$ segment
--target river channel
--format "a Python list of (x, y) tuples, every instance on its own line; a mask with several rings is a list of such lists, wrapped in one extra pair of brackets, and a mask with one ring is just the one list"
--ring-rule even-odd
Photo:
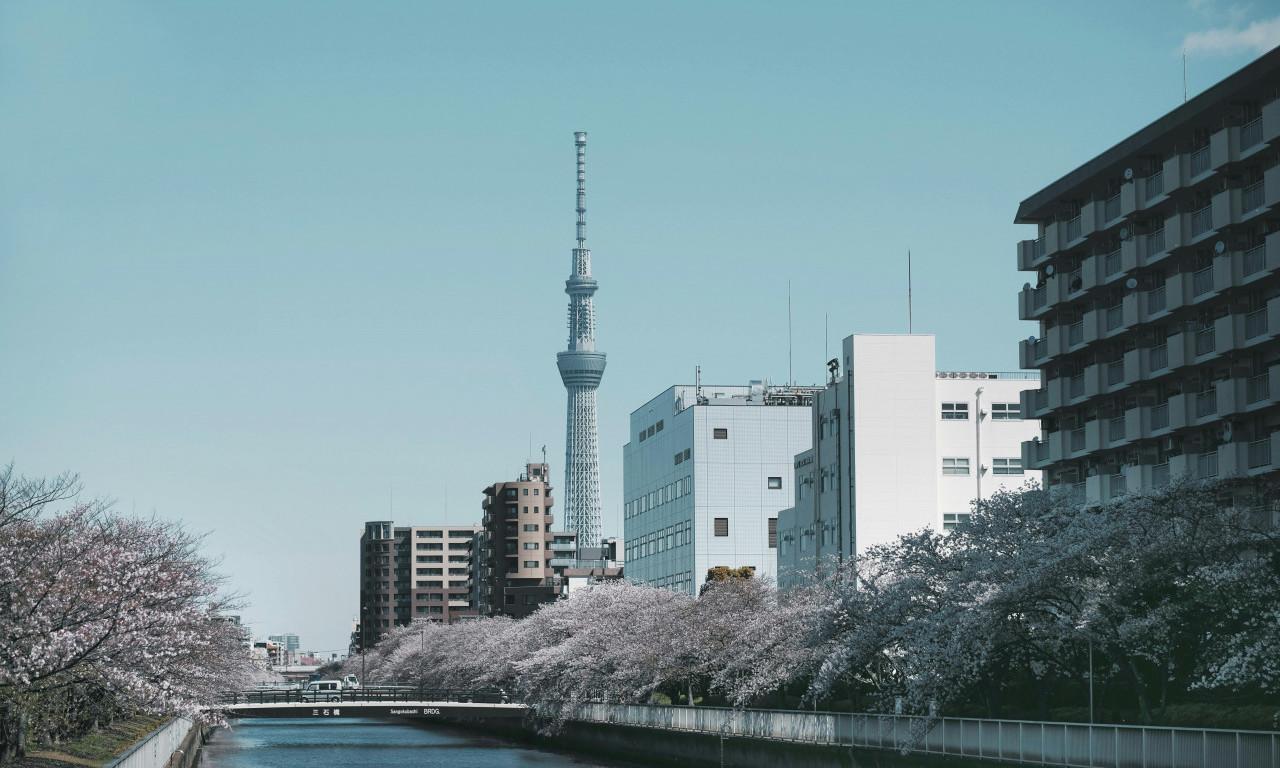
[(456, 768), (615, 768), (628, 764), (600, 761), (536, 748), (462, 730), (365, 719), (324, 720), (298, 719), (235, 720), (231, 729), (217, 729), (203, 749), (201, 768), (389, 768), (400, 766)]

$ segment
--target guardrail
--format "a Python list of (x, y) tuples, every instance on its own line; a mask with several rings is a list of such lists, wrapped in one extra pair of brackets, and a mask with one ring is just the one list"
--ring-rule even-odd
[(104, 765), (103, 768), (160, 768), (166, 764), (175, 752), (179, 751), (183, 742), (193, 726), (193, 721), (184, 717), (176, 717), (153, 731), (118, 757)]
[(479, 689), (454, 689), (421, 687), (405, 685), (374, 686), (336, 691), (277, 690), (266, 689), (225, 693), (217, 702), (222, 705), (253, 704), (344, 702), (418, 702), (422, 701), (472, 703), (508, 703), (512, 697), (506, 692), (497, 688)]
[(587, 704), (579, 708), (578, 717), (582, 721), (807, 743), (817, 745), (891, 749), (896, 751), (1071, 768), (1273, 768), (1280, 764), (1280, 733), (1185, 728), (924, 717), (920, 716), (631, 705)]

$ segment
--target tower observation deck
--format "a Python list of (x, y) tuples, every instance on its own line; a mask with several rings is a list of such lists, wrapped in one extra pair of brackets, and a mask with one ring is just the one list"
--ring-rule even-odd
[(602, 537), (596, 395), (606, 364), (605, 354), (595, 350), (593, 296), (599, 286), (591, 274), (591, 257), (585, 241), (585, 132), (575, 132), (577, 160), (577, 247), (572, 250), (572, 271), (564, 289), (569, 296), (568, 317), (568, 349), (557, 354), (557, 365), (567, 392), (566, 479), (561, 496), (565, 531), (576, 533), (580, 547), (599, 547)]

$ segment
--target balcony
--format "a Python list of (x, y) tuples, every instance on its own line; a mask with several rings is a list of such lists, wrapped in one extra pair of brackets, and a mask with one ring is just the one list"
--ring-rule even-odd
[(1265, 189), (1263, 181), (1259, 181), (1241, 190), (1241, 213), (1242, 217), (1263, 209), (1265, 206)]
[(1083, 321), (1078, 321), (1068, 326), (1068, 332), (1067, 337), (1068, 343), (1068, 347), (1073, 347), (1084, 342), (1084, 326)]
[(1103, 217), (1105, 222), (1111, 222), (1121, 217), (1121, 198), (1119, 192), (1103, 202)]
[(1266, 334), (1268, 330), (1268, 313), (1266, 307), (1259, 310), (1246, 314), (1244, 318), (1244, 338), (1247, 340)]
[(1163, 194), (1164, 190), (1164, 178), (1163, 169), (1162, 169), (1147, 177), (1144, 184), (1144, 199), (1147, 203)]
[(577, 548), (576, 542), (557, 542), (553, 541), (547, 545), (548, 549), (554, 552), (576, 552)]
[(1190, 219), (1190, 233), (1192, 238), (1197, 237), (1213, 229), (1213, 205), (1208, 205), (1192, 213)]
[(1168, 462), (1160, 464), (1154, 465), (1151, 470), (1152, 487), (1157, 487), (1167, 486), (1170, 481), (1170, 468)]
[(1211, 166), (1211, 147), (1207, 145), (1191, 154), (1190, 163), (1190, 170), (1189, 177), (1194, 178), (1210, 170)]
[(1218, 401), (1216, 388), (1195, 394), (1195, 415), (1197, 419), (1216, 414), (1218, 410)]
[(575, 558), (556, 557), (558, 558), (553, 558), (549, 561), (550, 567), (554, 568), (559, 567), (573, 567), (577, 562)]
[(1151, 348), (1149, 352), (1149, 370), (1153, 372), (1162, 370), (1169, 367), (1168, 343)]
[(1240, 128), (1240, 140), (1239, 145), (1241, 151), (1249, 149), (1261, 143), (1263, 139), (1263, 124), (1262, 117), (1258, 116)]
[(1068, 243), (1081, 238), (1081, 218), (1078, 213), (1075, 217), (1065, 222), (1063, 242)]
[(1074, 399), (1085, 396), (1085, 378), (1083, 374), (1070, 377), (1068, 387), (1068, 399)]
[(1072, 453), (1078, 452), (1084, 450), (1085, 446), (1085, 429), (1077, 429), (1070, 432), (1070, 437), (1069, 448)]
[(1263, 439), (1250, 442), (1247, 449), (1247, 462), (1249, 470), (1271, 466), (1271, 438), (1268, 437)]
[(1198, 297), (1206, 293), (1211, 292), (1214, 288), (1214, 270), (1211, 265), (1194, 273), (1192, 279), (1192, 293), (1193, 297)]
[(1105, 309), (1105, 330), (1109, 333), (1123, 326), (1124, 316), (1122, 303)]
[(1017, 248), (1018, 266), (1020, 270), (1027, 271), (1034, 269), (1046, 255), (1045, 240), (1042, 236), (1041, 239), (1020, 241)]
[(1126, 440), (1126, 419), (1122, 416), (1114, 418), (1108, 420), (1108, 443), (1114, 443)]
[(1194, 353), (1197, 358), (1215, 351), (1216, 347), (1215, 329), (1212, 326), (1195, 332), (1194, 337)]
[(1200, 453), (1196, 459), (1196, 476), (1201, 479), (1205, 479), (1217, 477), (1219, 468), (1218, 453), (1215, 449), (1214, 451)]
[(1169, 405), (1168, 402), (1152, 407), (1150, 413), (1150, 430), (1153, 432), (1164, 429), (1169, 427), (1170, 422), (1169, 415)]
[(1105, 381), (1108, 388), (1124, 383), (1125, 377), (1125, 365), (1123, 361), (1114, 361), (1106, 364), (1106, 376)]
[(1265, 373), (1249, 378), (1246, 383), (1246, 404), (1249, 405), (1270, 400), (1270, 378), (1269, 373)]

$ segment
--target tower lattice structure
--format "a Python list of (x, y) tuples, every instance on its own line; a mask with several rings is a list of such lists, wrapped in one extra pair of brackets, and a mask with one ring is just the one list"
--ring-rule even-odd
[(557, 364), (567, 392), (566, 478), (562, 495), (562, 505), (565, 530), (577, 534), (579, 546), (598, 547), (602, 540), (596, 395), (606, 364), (605, 354), (595, 350), (593, 296), (599, 286), (591, 274), (591, 256), (585, 242), (585, 132), (575, 132), (575, 141), (577, 156), (577, 246), (572, 253), (572, 271), (564, 289), (569, 296), (568, 319), (568, 349), (557, 354)]

